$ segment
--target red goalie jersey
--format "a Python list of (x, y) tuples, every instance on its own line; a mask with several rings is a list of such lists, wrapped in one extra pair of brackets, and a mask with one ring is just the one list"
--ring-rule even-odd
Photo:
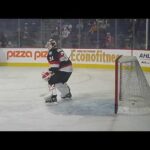
[(49, 68), (49, 72), (50, 71), (54, 73), (58, 71), (68, 72), (72, 72), (72, 64), (70, 60), (62, 49), (58, 49), (57, 47), (55, 47), (51, 48), (48, 52), (47, 59), (49, 63), (50, 65), (51, 63), (51, 68)]

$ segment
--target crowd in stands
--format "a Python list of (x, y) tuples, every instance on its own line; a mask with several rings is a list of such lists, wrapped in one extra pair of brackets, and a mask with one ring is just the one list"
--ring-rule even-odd
[[(128, 49), (132, 48), (139, 49), (145, 49), (146, 24), (146, 19), (0, 19), (0, 47), (6, 48), (11, 47), (35, 48), (40, 47), (38, 48), (44, 47), (46, 41), (50, 38), (55, 39), (58, 43), (60, 47), (65, 48), (101, 48), (110, 49), (117, 48), (124, 49), (122, 48)], [(150, 37), (149, 40), (150, 42)]]

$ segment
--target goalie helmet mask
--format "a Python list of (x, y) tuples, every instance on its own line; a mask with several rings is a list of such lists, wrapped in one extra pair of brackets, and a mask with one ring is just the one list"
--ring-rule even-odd
[(57, 47), (57, 44), (55, 40), (51, 39), (49, 39), (45, 46), (45, 47), (49, 49), (49, 50), (55, 47)]

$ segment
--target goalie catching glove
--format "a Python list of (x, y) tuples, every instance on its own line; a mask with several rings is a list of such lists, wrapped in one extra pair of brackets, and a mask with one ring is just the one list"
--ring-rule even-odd
[(42, 72), (42, 79), (45, 79), (43, 80), (47, 81), (52, 77), (50, 76), (54, 75), (52, 72), (48, 71), (46, 72)]

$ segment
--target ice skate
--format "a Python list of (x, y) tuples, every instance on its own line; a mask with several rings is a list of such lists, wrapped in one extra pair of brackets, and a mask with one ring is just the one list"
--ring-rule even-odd
[(44, 98), (46, 103), (50, 103), (57, 102), (57, 95), (52, 95), (48, 97), (46, 97)]
[(71, 101), (72, 95), (70, 91), (68, 91), (70, 92), (63, 97), (60, 97), (65, 100), (69, 100), (70, 99)]

